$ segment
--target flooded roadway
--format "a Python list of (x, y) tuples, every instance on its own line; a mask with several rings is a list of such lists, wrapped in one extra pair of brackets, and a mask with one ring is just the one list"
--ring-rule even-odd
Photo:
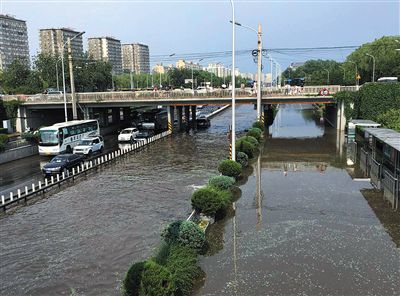
[[(219, 222), (210, 229), (209, 237), (218, 248), (211, 255), (201, 258), (201, 266), (207, 275), (204, 283), (195, 295), (349, 295), (353, 296), (376, 295), (400, 295), (400, 253), (394, 242), (369, 206), (361, 191), (372, 189), (369, 182), (355, 182), (346, 171), (346, 159), (341, 145), (337, 145), (335, 131), (317, 124), (312, 117), (310, 110), (301, 110), (295, 106), (284, 106), (280, 110), (270, 131), (272, 135), (266, 140), (260, 157), (253, 165), (254, 169), (245, 184), (240, 186), (243, 195), (236, 203), (235, 215)], [(257, 195), (257, 188), (261, 188), (261, 195)], [(399, 218), (396, 226), (400, 227)]]
[[(204, 185), (211, 175), (217, 174), (216, 168), (219, 161), (228, 155), (227, 131), (232, 113), (228, 110), (213, 118), (211, 127), (206, 131), (200, 131), (194, 135), (181, 134), (174, 137), (159, 141), (143, 150), (106, 167), (99, 172), (78, 183), (32, 205), (23, 207), (14, 214), (0, 218), (1, 235), (0, 242), (1, 255), (0, 282), (0, 295), (119, 295), (120, 282), (133, 261), (140, 261), (150, 256), (160, 240), (160, 232), (165, 225), (175, 219), (185, 219), (191, 211), (190, 197), (196, 186)], [(238, 107), (238, 130), (244, 130), (255, 120), (255, 113), (252, 106)]]
[[(262, 199), (256, 196), (257, 179), (254, 173), (249, 176), (248, 182), (241, 186), (242, 196), (236, 204), (236, 216), (217, 223), (211, 230), (210, 234), (216, 246), (212, 256), (201, 258), (201, 265), (207, 276), (204, 285), (194, 294), (204, 295), (395, 295), (399, 288), (399, 251), (360, 193), (360, 189), (371, 188), (368, 182), (353, 182), (345, 170), (345, 159), (340, 156), (341, 147), (336, 144), (335, 131), (316, 124), (309, 112), (292, 107), (282, 108), (272, 129), (272, 137), (266, 141), (260, 162)], [(228, 110), (212, 120), (212, 128), (192, 135), (183, 134), (155, 143), (139, 153), (130, 155), (71, 187), (29, 206), (23, 207), (13, 214), (0, 219), (1, 239), (0, 295), (119, 295), (120, 282), (132, 262), (148, 258), (159, 243), (159, 233), (165, 225), (173, 220), (186, 218), (190, 211), (190, 196), (196, 187), (205, 184), (210, 176), (216, 173), (216, 164), (228, 154), (227, 131), (231, 114)], [(255, 120), (254, 106), (240, 106), (237, 110), (237, 129), (244, 130)]]

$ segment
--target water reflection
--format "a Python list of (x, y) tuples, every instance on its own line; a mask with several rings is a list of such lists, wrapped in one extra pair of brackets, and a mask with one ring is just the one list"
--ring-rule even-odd
[(354, 182), (345, 170), (346, 166), (344, 139), (342, 134), (337, 135), (336, 130), (319, 125), (304, 106), (281, 106), (259, 158), (253, 163), (254, 171), (249, 177), (246, 184), (241, 185), (242, 197), (235, 203), (236, 209), (234, 218), (226, 221), (222, 240), (223, 248), (212, 256), (202, 258), (201, 266), (207, 275), (204, 285), (195, 295), (396, 295), (399, 287), (400, 265), (400, 258), (395, 246), (359, 191), (372, 186), (363, 182)]

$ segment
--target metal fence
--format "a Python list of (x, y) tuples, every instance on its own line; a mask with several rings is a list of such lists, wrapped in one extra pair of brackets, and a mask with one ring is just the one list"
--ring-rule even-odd
[(63, 172), (49, 178), (45, 178), (44, 181), (39, 181), (16, 191), (12, 191), (5, 195), (1, 195), (0, 207), (5, 211), (9, 206), (22, 201), (26, 202), (29, 198), (45, 192), (56, 186), (60, 187), (64, 183), (69, 180), (73, 180), (82, 175), (86, 175), (90, 171), (99, 167), (129, 153), (133, 152), (143, 147), (148, 144), (168, 136), (172, 134), (169, 130), (149, 138), (144, 141), (133, 144), (124, 149), (119, 149), (86, 162), (72, 169), (72, 171)]
[(381, 189), (381, 164), (380, 164), (373, 158), (371, 158), (370, 173), (371, 178), (371, 182), (377, 189)]
[(360, 167), (361, 169), (368, 178), (369, 174), (368, 152), (363, 149), (365, 148), (361, 148), (360, 153)]
[(392, 207), (398, 210), (399, 206), (399, 198), (400, 194), (399, 189), (399, 179), (394, 177), (389, 171), (385, 170), (384, 171), (384, 177), (382, 181), (382, 185), (384, 192), (384, 199), (389, 201), (391, 203)]
[(349, 151), (348, 153), (349, 157), (354, 164), (357, 162), (357, 142), (353, 141), (355, 142), (350, 143), (348, 146)]
[[(82, 103), (112, 101), (146, 100), (153, 99), (171, 99), (194, 98), (226, 98), (231, 97), (233, 91), (217, 89), (217, 90), (192, 90), (152, 91), (126, 91), (104, 92), (96, 92), (76, 93), (77, 102), (78, 101)], [(289, 93), (286, 88), (265, 88), (262, 92), (263, 97), (274, 96), (312, 95), (318, 95), (322, 89), (328, 89), (329, 93), (332, 94), (342, 90), (356, 90), (356, 86), (324, 85), (319, 86), (308, 86), (292, 88)], [(64, 102), (64, 96), (61, 94), (54, 95), (39, 94), (35, 95), (7, 95), (2, 98), (6, 101), (17, 100), (26, 102), (45, 103), (60, 103)], [(256, 92), (250, 89), (236, 89), (236, 95), (238, 98), (243, 97), (256, 97)], [(72, 99), (71, 94), (66, 94), (66, 98), (67, 102), (71, 102)]]

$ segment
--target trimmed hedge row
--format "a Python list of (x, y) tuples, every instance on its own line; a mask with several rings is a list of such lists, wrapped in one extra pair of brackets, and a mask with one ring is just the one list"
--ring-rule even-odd
[[(201, 274), (201, 270), (198, 265), (198, 254), (203, 250), (206, 243), (205, 233), (197, 224), (191, 221), (175, 221), (166, 226), (161, 234), (164, 241), (152, 258), (142, 262), (134, 263), (127, 272), (122, 283), (122, 295), (127, 296), (190, 295), (195, 281)], [(235, 178), (241, 174), (243, 167), (248, 166), (248, 160), (258, 148), (262, 131), (256, 122), (245, 136), (238, 140), (240, 150), (237, 153), (237, 162), (232, 160), (223, 160), (218, 167), (218, 171), (223, 175), (211, 177), (207, 186), (195, 191), (191, 197), (191, 201), (193, 209), (208, 216), (215, 216), (225, 211), (232, 202), (233, 196), (231, 190), (235, 183)]]

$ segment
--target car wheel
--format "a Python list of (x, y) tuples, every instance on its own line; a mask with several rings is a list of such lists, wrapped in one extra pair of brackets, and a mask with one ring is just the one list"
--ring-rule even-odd
[(130, 139), (130, 143), (134, 144), (132, 143), (134, 143), (134, 140), (132, 136)]
[(66, 149), (66, 153), (70, 154), (71, 152), (72, 154), (72, 150), (71, 146), (67, 146)]
[(89, 150), (89, 151), (87, 155), (89, 158), (92, 156), (92, 150)]
[(103, 147), (102, 145), (99, 151), (101, 152), (99, 153), (103, 153)]

